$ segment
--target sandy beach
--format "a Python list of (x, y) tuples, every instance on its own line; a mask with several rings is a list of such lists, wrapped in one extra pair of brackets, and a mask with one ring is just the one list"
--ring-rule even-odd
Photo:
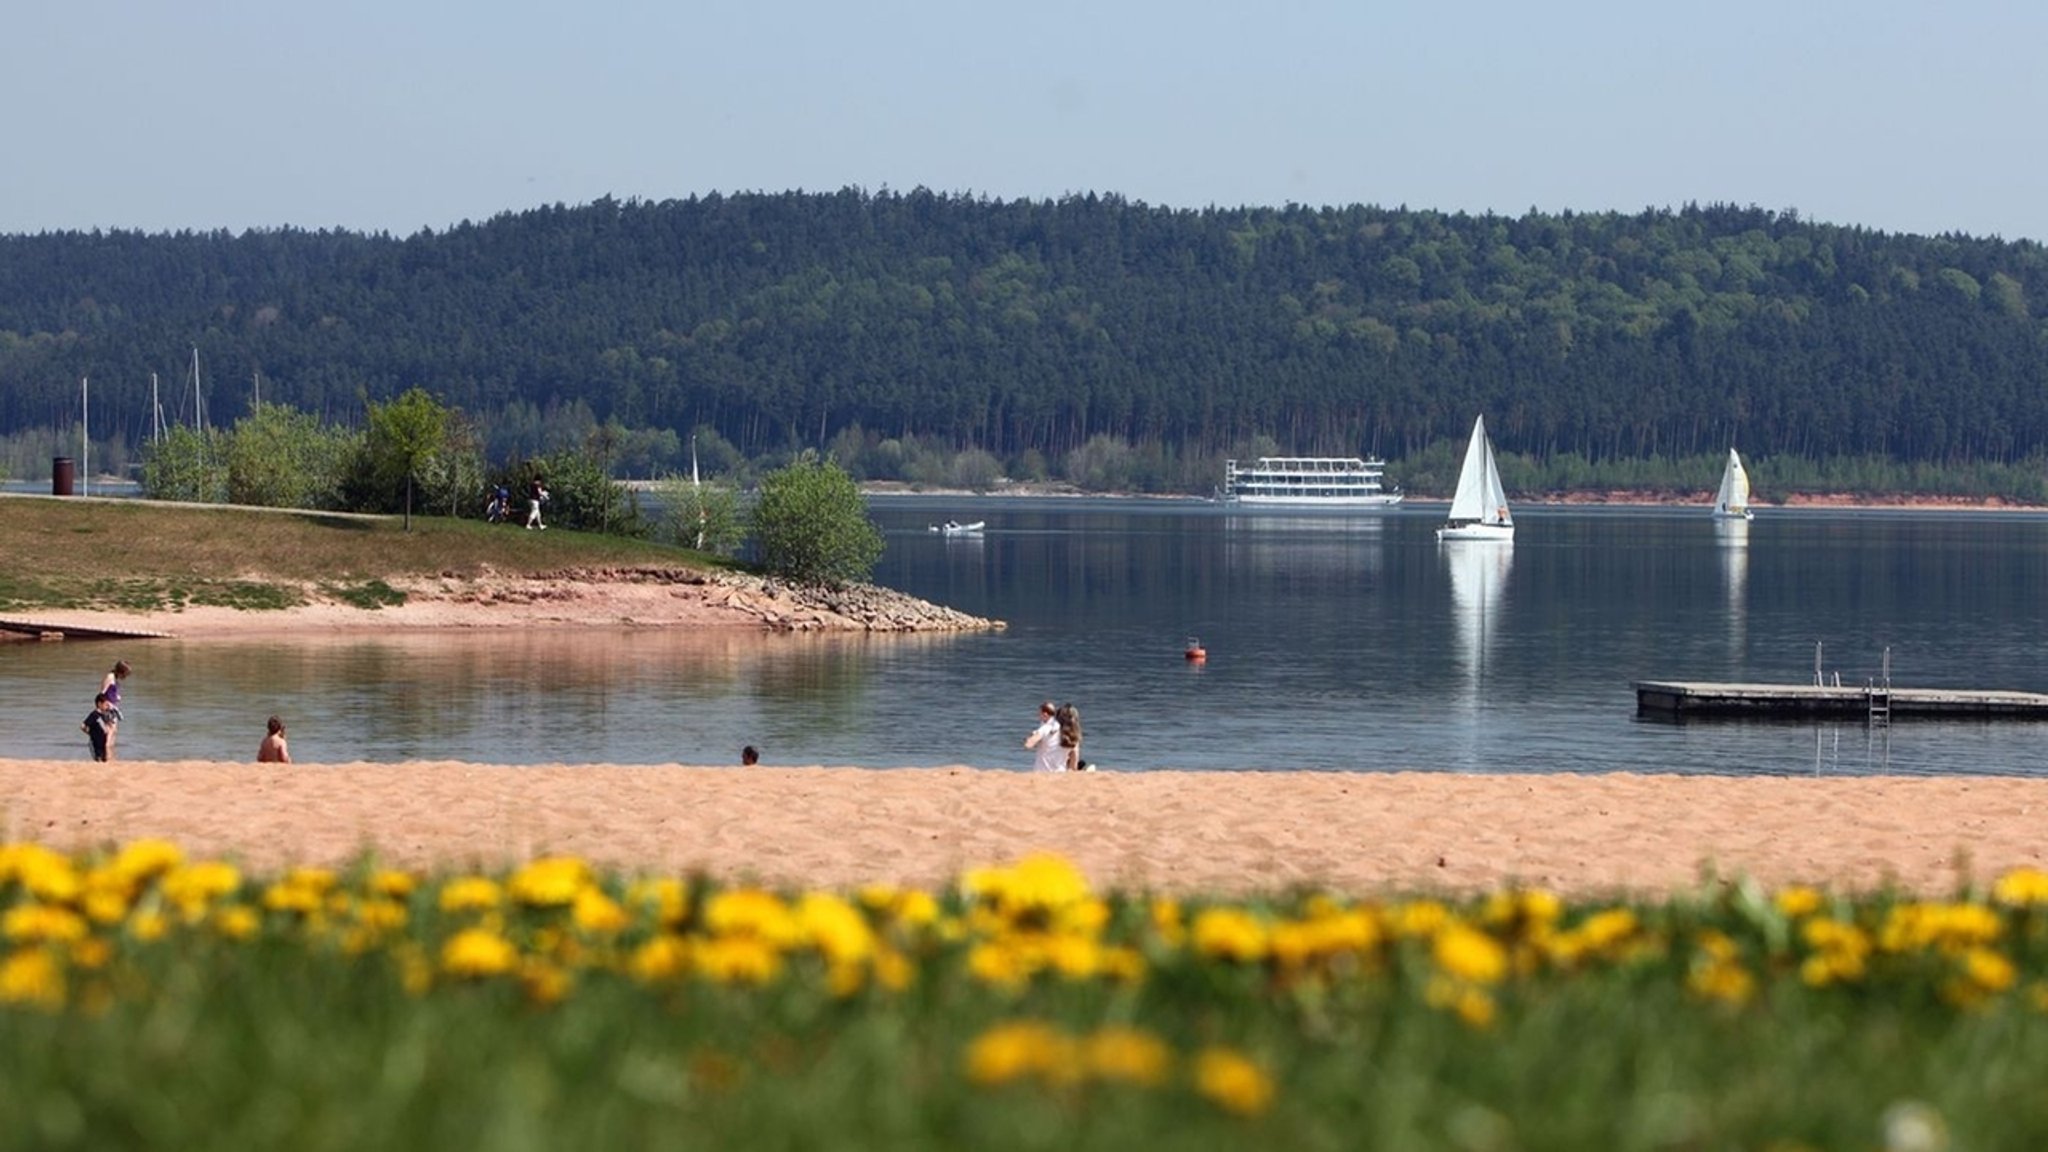
[(794, 885), (941, 884), (965, 867), (1051, 850), (1075, 860), (1096, 883), (1189, 893), (1316, 887), (1358, 894), (1470, 892), (1508, 884), (1540, 885), (1580, 895), (1694, 890), (1713, 877), (1866, 889), (1887, 885), (1941, 895), (2017, 867), (2043, 867), (2048, 779), (1853, 779), (1300, 773), (1296, 772), (1037, 775), (966, 768), (909, 769), (496, 766), (446, 762), (269, 766), (193, 762), (100, 764), (0, 760), (0, 835), (76, 850), (143, 837), (170, 838), (194, 854), (235, 858), (254, 868), (344, 864), (365, 853), (408, 868), (487, 866), (563, 852), (619, 868)]

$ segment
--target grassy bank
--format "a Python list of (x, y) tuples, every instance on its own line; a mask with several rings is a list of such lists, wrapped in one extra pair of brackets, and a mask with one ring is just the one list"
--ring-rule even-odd
[(251, 609), (284, 608), (316, 596), (361, 604), (395, 602), (389, 581), (438, 575), (471, 578), (488, 573), (537, 573), (569, 568), (695, 566), (699, 560), (669, 547), (613, 537), (553, 530), (543, 532), (473, 521), (416, 516), (407, 532), (400, 517), (366, 517), (306, 512), (157, 504), (141, 501), (11, 497), (0, 500), (0, 612), (35, 608), (148, 610), (190, 604), (218, 604)]
[(1541, 891), (1504, 890), (1471, 901), (1349, 900), (1304, 893), (1222, 902), (1094, 892), (1069, 865), (1047, 857), (969, 873), (951, 890), (777, 893), (599, 873), (573, 858), (537, 860), (508, 875), (416, 875), (370, 867), (255, 877), (145, 841), (99, 857), (69, 858), (32, 844), (1, 845), (0, 1148), (888, 1148), (892, 1149), (1365, 1148), (1465, 1152), (1607, 1149), (2037, 1149), (2048, 1132), (2037, 1072), (2048, 1059), (2048, 874), (2024, 871), (1945, 903), (1728, 887), (1656, 903), (1566, 902)]

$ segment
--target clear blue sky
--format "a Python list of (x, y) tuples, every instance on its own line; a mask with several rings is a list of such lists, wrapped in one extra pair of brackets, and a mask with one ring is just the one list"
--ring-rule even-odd
[(983, 3), (885, 0), (565, 3), (362, 0), (316, 4), (274, 0), (27, 0), (0, 19), (0, 233), (86, 228), (342, 227), (402, 234), (543, 204), (745, 191), (929, 188), (1008, 199), (1096, 191), (1170, 207), (1368, 203), (1474, 211), (1623, 210), (1719, 201), (1797, 209), (1810, 219), (1914, 233), (1960, 232), (2048, 241), (2048, 4), (2035, 0), (1726, 0), (1722, 3), (1306, 0)]

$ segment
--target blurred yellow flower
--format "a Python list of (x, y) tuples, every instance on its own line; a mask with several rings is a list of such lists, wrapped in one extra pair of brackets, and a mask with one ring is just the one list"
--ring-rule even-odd
[(1154, 1035), (1127, 1027), (1107, 1027), (1087, 1037), (1082, 1043), (1082, 1060), (1089, 1075), (1102, 1080), (1153, 1087), (1163, 1084), (1171, 1072), (1173, 1054), (1168, 1045)]
[(1437, 967), (1446, 973), (1464, 981), (1481, 984), (1497, 983), (1505, 976), (1507, 969), (1507, 954), (1503, 946), (1491, 936), (1461, 923), (1453, 922), (1444, 926), (1437, 934), (1432, 946), (1432, 956)]
[(497, 909), (503, 901), (503, 889), (494, 881), (485, 877), (462, 877), (445, 882), (439, 893), (438, 904), (442, 912), (453, 913), (487, 911)]
[(260, 919), (255, 910), (245, 905), (232, 905), (216, 909), (212, 917), (212, 925), (215, 931), (224, 938), (239, 941), (245, 941), (255, 936), (260, 927)]
[(856, 908), (837, 896), (818, 892), (807, 892), (800, 899), (794, 914), (806, 940), (831, 963), (839, 965), (855, 965), (863, 963), (875, 952), (875, 937), (866, 920)]
[(11, 942), (25, 944), (49, 942), (59, 943), (80, 940), (88, 934), (89, 927), (84, 917), (68, 908), (41, 904), (22, 904), (9, 909), (0, 921), (0, 933)]
[(467, 978), (478, 978), (496, 976), (511, 971), (518, 962), (518, 950), (508, 941), (494, 932), (473, 928), (461, 932), (450, 938), (444, 945), (441, 958), (441, 968), (452, 975)]
[(591, 883), (591, 871), (587, 863), (576, 857), (548, 857), (531, 861), (520, 868), (507, 880), (506, 891), (512, 900), (531, 907), (562, 907), (570, 905), (584, 888)]
[(1965, 951), (1961, 957), (1962, 975), (1976, 986), (1988, 992), (2003, 992), (2013, 987), (2017, 980), (2017, 968), (2011, 960), (2002, 954), (1989, 948), (1973, 947)]
[(630, 909), (644, 912), (652, 916), (658, 925), (665, 928), (679, 927), (687, 916), (689, 909), (688, 890), (682, 882), (673, 878), (640, 878), (627, 887), (624, 904)]
[(1814, 914), (1820, 910), (1825, 900), (1822, 892), (1810, 886), (1792, 886), (1780, 890), (1773, 896), (1773, 903), (1780, 914), (1790, 919), (1800, 919)]
[(520, 968), (519, 981), (529, 1002), (544, 1006), (555, 1005), (565, 998), (573, 985), (573, 977), (563, 968), (541, 959), (530, 959)]
[(1491, 1027), (1496, 1015), (1496, 1002), (1486, 989), (1467, 982), (1438, 975), (1431, 978), (1425, 989), (1425, 1002), (1436, 1008), (1450, 1011), (1469, 1027), (1479, 1031)]
[(1254, 1116), (1264, 1113), (1270, 1106), (1275, 1094), (1273, 1082), (1257, 1064), (1238, 1051), (1225, 1047), (1209, 1047), (1200, 1051), (1195, 1058), (1194, 1073), (1196, 1088), (1202, 1095), (1226, 1110), (1242, 1116)]
[(419, 879), (409, 872), (391, 869), (380, 869), (370, 875), (365, 885), (365, 891), (374, 895), (399, 900), (408, 897), (417, 889)]
[(203, 861), (173, 868), (159, 880), (159, 893), (189, 920), (197, 920), (211, 902), (237, 893), (243, 884), (241, 874), (233, 865), (218, 861)]
[(1269, 934), (1265, 925), (1248, 911), (1236, 906), (1221, 906), (1203, 909), (1194, 919), (1191, 935), (1194, 950), (1201, 955), (1247, 964), (1260, 962), (1268, 954)]
[(1070, 1039), (1042, 1022), (1025, 1020), (997, 1023), (970, 1042), (965, 1059), (967, 1075), (975, 1084), (999, 1085), (1034, 1076), (1054, 1077), (1056, 1069), (1073, 1066), (1075, 1059), (1074, 1045)]
[(779, 895), (759, 889), (732, 889), (717, 893), (705, 904), (705, 926), (711, 933), (722, 936), (750, 936), (779, 948), (795, 946), (802, 942), (803, 931), (795, 915)]
[(657, 983), (674, 979), (685, 971), (689, 961), (690, 948), (687, 938), (669, 933), (663, 933), (650, 939), (634, 950), (627, 962), (628, 972), (636, 979), (646, 983)]
[(2022, 868), (2007, 873), (1995, 882), (1992, 892), (1993, 899), (2002, 904), (2019, 907), (2048, 905), (2048, 871), (2030, 868)]
[(598, 936), (616, 935), (630, 925), (630, 918), (624, 909), (596, 887), (588, 887), (578, 892), (574, 898), (571, 918), (576, 927), (587, 935)]
[(697, 944), (693, 951), (696, 971), (716, 983), (760, 986), (773, 982), (781, 975), (783, 964), (781, 956), (769, 942), (753, 936), (733, 936), (708, 939)]
[(167, 873), (183, 864), (185, 860), (184, 852), (174, 844), (161, 840), (143, 839), (128, 843), (121, 848), (110, 863), (111, 869), (132, 884), (141, 882)]
[(0, 962), (0, 1004), (15, 1004), (52, 1011), (62, 1009), (66, 999), (66, 985), (62, 968), (48, 951), (37, 947), (18, 950)]

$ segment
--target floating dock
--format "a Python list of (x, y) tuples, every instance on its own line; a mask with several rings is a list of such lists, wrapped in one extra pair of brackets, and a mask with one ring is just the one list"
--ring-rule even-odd
[(44, 639), (162, 639), (175, 638), (173, 633), (157, 631), (103, 628), (59, 622), (12, 618), (0, 618), (0, 631), (29, 635)]
[(1909, 719), (1975, 719), (2048, 720), (2048, 694), (1999, 690), (1907, 688), (1878, 685), (1801, 685), (1663, 681), (1636, 681), (1634, 685), (1639, 713), (1684, 717), (1758, 718), (1851, 718), (1880, 722)]

